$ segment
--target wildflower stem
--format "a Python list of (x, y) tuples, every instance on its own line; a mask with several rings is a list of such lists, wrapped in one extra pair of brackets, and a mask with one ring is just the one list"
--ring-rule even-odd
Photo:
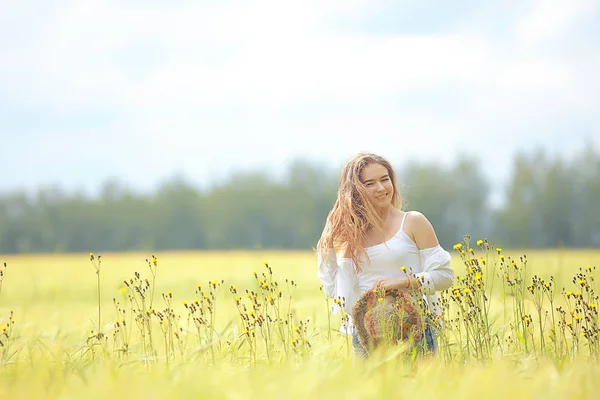
[(97, 284), (98, 304), (98, 336), (100, 339), (101, 331), (101, 299), (100, 278), (100, 270), (98, 267), (96, 271), (97, 277)]

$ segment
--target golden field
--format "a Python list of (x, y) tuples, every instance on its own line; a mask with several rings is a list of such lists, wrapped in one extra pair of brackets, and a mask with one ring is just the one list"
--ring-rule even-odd
[[(600, 367), (593, 338), (585, 339), (580, 330), (564, 337), (565, 348), (553, 346), (552, 328), (558, 329), (558, 322), (552, 323), (547, 302), (544, 306), (541, 333), (533, 294), (526, 290), (523, 301), (532, 324), (525, 329), (525, 342), (516, 338), (514, 297), (503, 290), (498, 253), (476, 251), (472, 258), (487, 261), (477, 279), (484, 279), (491, 303), (485, 332), (477, 325), (478, 341), (469, 349), (448, 322), (449, 333), (435, 357), (408, 359), (393, 351), (375, 356), (366, 362), (354, 359), (347, 337), (338, 332), (342, 316), (330, 316), (316, 273), (316, 258), (312, 252), (171, 252), (156, 254), (156, 265), (148, 253), (104, 253), (99, 266), (101, 339), (96, 338), (98, 318), (97, 254), (91, 262), (89, 254), (0, 256), (0, 263), (6, 262), (0, 290), (0, 327), (11, 333), (0, 337), (0, 398), (100, 399), (139, 398), (304, 398), (317, 395), (326, 398), (448, 397), (453, 398), (595, 398), (600, 388)], [(572, 277), (589, 266), (584, 294), (600, 290), (591, 268), (600, 264), (600, 250), (511, 251), (504, 249), (505, 261), (527, 254), (524, 288), (536, 274), (549, 282), (552, 275), (557, 306), (574, 307), (562, 293), (563, 288), (574, 293), (581, 287)], [(256, 292), (260, 306), (255, 313), (272, 322), (253, 326), (255, 341), (249, 340), (235, 300), (252, 308), (245, 289)], [(131, 300), (136, 272), (150, 283), (145, 297), (148, 302), (154, 286), (153, 305), (145, 304), (145, 320), (135, 323), (135, 302)], [(216, 305), (213, 316), (203, 315), (204, 326), (189, 319), (189, 307), (199, 298), (198, 287)], [(456, 277), (469, 276), (468, 266), (457, 251), (452, 251)], [(587, 298), (581, 319), (592, 318), (596, 300)], [(258, 281), (268, 282), (268, 290), (260, 290)], [(455, 315), (458, 306), (452, 305), (448, 316)], [(149, 329), (152, 342), (141, 337)], [(273, 277), (269, 278), (265, 260), (272, 269)], [(571, 351), (573, 340), (577, 340), (577, 352)], [(126, 312), (119, 315), (114, 301)], [(151, 272), (156, 270), (155, 283)]]

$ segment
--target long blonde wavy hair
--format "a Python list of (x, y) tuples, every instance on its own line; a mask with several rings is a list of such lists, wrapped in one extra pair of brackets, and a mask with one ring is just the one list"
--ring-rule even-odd
[(397, 185), (396, 175), (390, 163), (384, 158), (378, 155), (370, 153), (359, 153), (349, 160), (343, 168), (340, 176), (338, 192), (336, 201), (327, 218), (325, 227), (317, 245), (317, 251), (325, 260), (331, 247), (337, 250), (344, 248), (349, 254), (357, 270), (360, 270), (360, 260), (362, 255), (368, 256), (365, 251), (364, 246), (367, 233), (371, 228), (377, 229), (383, 233), (382, 226), (383, 222), (368, 198), (366, 186), (361, 182), (361, 175), (364, 168), (372, 163), (380, 164), (386, 168), (393, 186), (391, 205), (399, 209), (402, 207), (402, 198)]

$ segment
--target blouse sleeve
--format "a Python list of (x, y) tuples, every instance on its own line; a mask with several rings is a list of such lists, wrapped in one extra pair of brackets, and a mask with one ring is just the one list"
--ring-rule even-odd
[(451, 258), (450, 253), (446, 251), (439, 245), (434, 247), (420, 250), (420, 255), (422, 267), (422, 272), (417, 275), (421, 282), (424, 294), (429, 295), (433, 294), (438, 291), (442, 291), (452, 287), (454, 280), (454, 270), (450, 267)]
[(323, 286), (323, 290), (328, 297), (333, 298), (336, 296), (336, 276), (339, 269), (336, 260), (336, 256), (335, 251), (332, 247), (331, 249), (329, 249), (327, 258), (324, 260), (319, 252), (318, 257), (318, 276)]
[(327, 296), (334, 299), (342, 298), (343, 304), (338, 304), (334, 303), (332, 307), (333, 315), (337, 314), (342, 308), (345, 312), (350, 313), (359, 296), (358, 290), (358, 280), (354, 270), (352, 261), (348, 258), (343, 258), (338, 266), (336, 255), (334, 249), (330, 249), (328, 253), (327, 259), (323, 259), (319, 254), (318, 259), (318, 276), (323, 286), (324, 291)]

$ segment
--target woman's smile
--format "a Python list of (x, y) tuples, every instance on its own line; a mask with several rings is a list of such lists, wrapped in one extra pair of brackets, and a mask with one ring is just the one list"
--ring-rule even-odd
[(384, 193), (380, 195), (375, 197), (376, 200), (381, 201), (386, 199), (387, 197), (387, 193)]

